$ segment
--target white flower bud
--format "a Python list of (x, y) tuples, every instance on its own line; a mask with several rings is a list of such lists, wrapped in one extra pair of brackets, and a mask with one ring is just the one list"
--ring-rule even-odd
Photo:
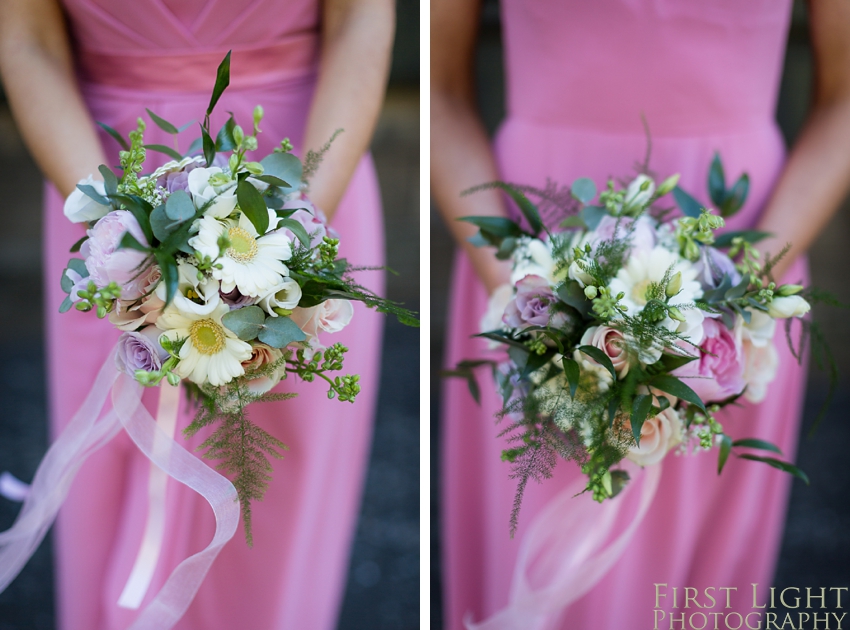
[(585, 271), (585, 265), (584, 261), (578, 260), (574, 260), (569, 267), (568, 274), (569, 278), (577, 281), (583, 287), (591, 284), (595, 281), (594, 277)]
[(671, 279), (667, 285), (666, 290), (666, 295), (668, 298), (677, 295), (681, 291), (682, 285), (682, 276), (681, 272), (677, 272)]
[(801, 285), (787, 284), (779, 287), (780, 288), (776, 291), (776, 295), (784, 297), (795, 295), (800, 292), (804, 287)]
[(624, 202), (624, 208), (627, 209), (641, 208), (647, 204), (655, 192), (655, 185), (652, 179), (642, 173), (636, 177), (629, 185), (626, 191)]
[[(76, 188), (67, 198), (64, 205), (64, 214), (71, 222), (78, 223), (97, 220), (104, 216), (112, 210), (112, 207), (103, 205), (94, 200), (80, 190)], [(90, 174), (86, 179), (80, 180), (79, 184), (92, 186), (97, 193), (105, 196), (106, 192), (102, 181), (95, 181)]]
[(659, 197), (664, 195), (672, 191), (676, 186), (680, 178), (680, 174), (674, 174), (663, 181), (658, 188), (657, 193)]
[(772, 317), (779, 319), (794, 317), (801, 317), (809, 312), (811, 307), (805, 299), (796, 295), (786, 296), (775, 297), (768, 305), (768, 314)]
[(584, 293), (587, 298), (588, 299), (592, 300), (596, 298), (598, 294), (598, 289), (593, 285), (589, 285), (584, 288)]

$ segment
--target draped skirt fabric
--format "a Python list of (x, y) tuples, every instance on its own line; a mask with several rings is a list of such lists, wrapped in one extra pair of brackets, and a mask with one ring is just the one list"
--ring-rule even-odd
[[(716, 451), (694, 455), (667, 455), (656, 497), (623, 557), (595, 587), (566, 610), (558, 627), (580, 630), (653, 627), (655, 609), (669, 615), (673, 610), (672, 587), (694, 587), (701, 593), (708, 587), (737, 587), (731, 610), (745, 615), (753, 609), (752, 583), (760, 584), (759, 598), (763, 597), (772, 578), (782, 529), (791, 477), (765, 465), (732, 457), (718, 478)], [(468, 613), (478, 622), (506, 606), (518, 550), (530, 523), (550, 499), (581, 474), (575, 463), (560, 462), (552, 479), (527, 485), (515, 538), (509, 537), (509, 518), (517, 482), (508, 478), (510, 466), (499, 459), (506, 442), (495, 437), (501, 429), (494, 418), (501, 405), (487, 370), (481, 370), (482, 404), (477, 406), (460, 378), (445, 383), (443, 426), (444, 575), (446, 596), (445, 627), (457, 630)], [(647, 148), (646, 137), (567, 127), (543, 126), (513, 117), (501, 127), (495, 146), (503, 180), (542, 187), (550, 177), (567, 186), (578, 177), (592, 177), (600, 188), (608, 178), (627, 179), (634, 175), (633, 164), (643, 161)], [(783, 164), (784, 150), (777, 128), (767, 123), (762, 127), (731, 129), (725, 134), (653, 137), (650, 168), (660, 180), (678, 171), (682, 177), (679, 185), (707, 203), (706, 183), (708, 167), (715, 150), (721, 154), (728, 180), (747, 170), (752, 182), (750, 196), (742, 212), (727, 223), (727, 230), (754, 226)], [(727, 433), (737, 438), (755, 437), (774, 442), (793, 461), (804, 391), (805, 371), (790, 354), (780, 325), (774, 340), (780, 356), (780, 368), (763, 404), (726, 408), (717, 416)], [(457, 255), (451, 291), (446, 366), (488, 354), (484, 340), (473, 339), (488, 299), (466, 257)], [(802, 260), (794, 264), (785, 282), (807, 280), (807, 266)], [(665, 584), (667, 597), (656, 600), (656, 584)]]
[[(178, 628), (182, 630), (332, 628), (336, 623), (367, 461), (378, 385), (382, 317), (356, 304), (353, 321), (343, 332), (322, 338), (328, 344), (339, 341), (349, 348), (344, 371), (360, 375), (363, 389), (354, 405), (328, 399), (322, 383), (282, 382), (275, 391), (298, 393), (296, 399), (250, 406), (249, 418), (290, 447), (281, 461), (273, 461), (273, 478), (263, 501), (253, 503), (254, 548), (247, 548), (241, 528), (220, 554)], [(139, 548), (147, 511), (148, 462), (123, 432), (83, 466), (61, 511), (56, 530), (58, 626), (64, 630), (116, 630), (125, 628), (138, 613), (116, 605)], [(53, 435), (58, 434), (80, 404), (120, 332), (86, 312), (57, 313), (63, 296), (58, 283), (71, 246), (85, 231), (64, 219), (60, 195), (48, 186), (45, 205), (45, 259), (50, 409)], [(314, 83), (314, 75), (260, 87), (227, 90), (219, 103), (211, 124), (214, 133), (232, 110), (238, 122), (248, 129), (254, 105), (263, 104), (265, 112), (258, 156), (266, 155), (287, 135), (301, 156), (303, 132)], [(359, 266), (383, 265), (383, 232), (379, 193), (371, 158), (361, 160), (332, 224), (341, 236), (340, 255)], [(83, 89), (94, 117), (126, 134), (146, 107), (175, 124), (201, 120), (210, 92), (171, 92), (139, 91), (88, 84)], [(212, 537), (215, 519), (202, 497), (172, 480), (167, 487), (166, 539), (144, 607), (180, 561), (203, 548)], [(179, 433), (193, 418), (193, 410), (184, 402), (178, 419), (178, 441), (194, 451), (208, 433), (186, 441)], [(381, 272), (360, 272), (359, 281), (380, 293), (384, 289)], [(171, 138), (149, 123), (145, 143), (171, 144)], [(116, 164), (118, 147), (105, 133), (101, 138), (112, 165)], [(196, 125), (181, 135), (181, 151), (198, 135)], [(155, 413), (158, 392), (149, 390), (144, 397), (148, 409)], [(164, 156), (148, 153), (150, 170), (165, 161)]]

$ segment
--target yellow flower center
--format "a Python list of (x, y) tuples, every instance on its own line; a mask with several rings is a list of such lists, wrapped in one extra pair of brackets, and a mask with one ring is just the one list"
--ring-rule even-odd
[(647, 303), (646, 294), (649, 287), (652, 281), (650, 279), (646, 279), (635, 284), (632, 289), (631, 294), (631, 298), (637, 305), (642, 306)]
[(230, 243), (230, 247), (226, 250), (226, 255), (237, 262), (244, 263), (250, 262), (256, 257), (258, 250), (256, 239), (248, 232), (244, 229), (239, 227), (231, 227), (228, 232), (228, 236)]
[(225, 346), (225, 334), (222, 326), (210, 319), (194, 321), (190, 328), (190, 335), (194, 348), (203, 355), (212, 355), (221, 351)]

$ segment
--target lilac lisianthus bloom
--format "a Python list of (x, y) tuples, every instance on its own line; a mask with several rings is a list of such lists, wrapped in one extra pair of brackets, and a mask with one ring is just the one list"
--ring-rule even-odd
[(189, 193), (188, 180), (188, 174), (193, 170), (201, 166), (204, 162), (203, 157), (187, 157), (179, 162), (175, 161), (170, 161), (159, 168), (151, 175), (156, 181), (156, 185), (165, 189), (170, 193), (180, 190)]
[(137, 370), (156, 371), (161, 369), (163, 361), (167, 358), (168, 354), (159, 343), (158, 338), (162, 332), (154, 326), (148, 326), (137, 332), (125, 332), (119, 337), (115, 359), (117, 368), (128, 375), (134, 376)]
[[(305, 195), (301, 195), (300, 197), (288, 200), (284, 204), (282, 208), (284, 210), (297, 209), (289, 218), (293, 219), (302, 225), (311, 239), (311, 248), (317, 247), (326, 235), (332, 238), (338, 238), (339, 236), (337, 232), (327, 224), (327, 220), (322, 211), (314, 206)], [(284, 229), (284, 233), (294, 240), (297, 237), (288, 230)]]
[(640, 216), (636, 220), (629, 217), (623, 217), (617, 218), (607, 215), (602, 218), (597, 227), (590, 235), (590, 244), (595, 249), (599, 243), (610, 240), (615, 237), (621, 239), (626, 237), (634, 224), (630, 239), (631, 250), (646, 251), (653, 249), (656, 244), (656, 230), (652, 220), (645, 216)]
[(138, 222), (129, 211), (118, 210), (109, 213), (98, 221), (87, 233), (89, 237), (82, 245), (81, 252), (85, 258), (85, 264), (91, 279), (99, 289), (114, 281), (122, 288), (122, 298), (126, 300), (137, 299), (143, 295), (146, 278), (139, 275), (140, 267), (147, 255), (134, 249), (118, 248), (125, 233), (131, 233), (142, 246), (148, 247), (149, 244)]
[[(550, 323), (550, 319), (554, 314), (550, 312), (550, 305), (555, 301), (555, 297), (547, 280), (541, 276), (533, 275), (527, 275), (516, 284), (516, 293), (512, 301), (508, 303), (503, 318), (503, 322), (513, 328), (524, 328), (530, 326), (545, 326)], [(552, 324), (557, 326), (565, 322), (552, 320)]]
[(699, 260), (694, 265), (697, 272), (697, 279), (701, 284), (704, 290), (708, 290), (716, 288), (722, 283), (724, 277), (729, 276), (732, 286), (737, 285), (741, 280), (741, 275), (737, 270), (733, 261), (725, 254), (714, 247), (704, 246), (701, 251)]
[(219, 294), (222, 301), (230, 307), (230, 310), (234, 310), (246, 306), (251, 305), (256, 301), (256, 297), (243, 296), (235, 286), (230, 292), (223, 292), (219, 289)]

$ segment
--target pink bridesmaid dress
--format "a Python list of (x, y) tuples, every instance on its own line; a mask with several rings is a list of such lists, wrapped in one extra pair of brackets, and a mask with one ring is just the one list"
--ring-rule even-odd
[[(501, 0), (508, 112), (494, 142), (501, 179), (543, 187), (550, 176), (563, 185), (585, 176), (601, 184), (610, 177), (628, 177), (647, 151), (641, 117), (643, 113), (653, 134), (650, 168), (661, 178), (681, 172), (680, 185), (707, 204), (706, 173), (715, 150), (721, 153), (729, 180), (746, 171), (751, 177), (751, 192), (744, 209), (727, 224), (728, 230), (755, 226), (783, 166), (786, 151), (774, 115), (791, 5), (789, 0)], [(716, 453), (666, 457), (655, 500), (623, 556), (593, 589), (544, 627), (595, 630), (654, 627), (655, 583), (669, 587), (657, 608), (668, 614), (660, 626), (666, 628), (672, 612), (683, 613), (682, 588), (738, 587), (729, 612), (749, 613), (752, 606), (752, 583), (760, 584), (759, 599), (764, 597), (774, 572), (791, 477), (761, 464), (732, 458), (718, 478)], [(443, 456), (445, 628), (459, 629), (466, 614), (477, 623), (506, 607), (519, 547), (537, 513), (580, 474), (576, 464), (560, 463), (552, 479), (528, 485), (515, 538), (510, 539), (508, 523), (516, 485), (499, 456), (505, 444), (496, 438), (495, 414), (501, 403), (493, 387), (486, 387), (480, 408), (471, 398), (464, 382), (457, 378), (446, 383)], [(735, 437), (760, 437), (773, 442), (793, 461), (803, 397), (804, 372), (789, 352), (780, 329), (775, 337), (781, 365), (763, 404), (724, 411), (720, 422)], [(460, 255), (453, 278), (447, 365), (486, 354), (485, 343), (473, 338), (486, 307), (486, 296), (467, 259)], [(806, 277), (805, 262), (798, 262), (785, 279), (798, 282)], [(673, 610), (672, 587), (679, 587), (679, 609)]]
[[(290, 447), (283, 460), (274, 462), (273, 479), (264, 500), (253, 504), (254, 548), (247, 548), (241, 527), (219, 555), (177, 629), (329, 629), (336, 625), (367, 460), (377, 389), (382, 317), (356, 305), (351, 326), (332, 338), (351, 348), (346, 360), (346, 371), (360, 374), (364, 388), (355, 405), (328, 400), (323, 386), (284, 381), (277, 390), (299, 392), (294, 400), (252, 406), (250, 418)], [(171, 144), (171, 139), (148, 120), (144, 107), (178, 125), (204, 117), (218, 64), (232, 48), (232, 80), (211, 118), (216, 132), (232, 110), (240, 124), (249, 126), (254, 106), (261, 103), (265, 110), (258, 156), (268, 153), (287, 135), (300, 155), (307, 114), (316, 83), (320, 37), (320, 9), (318, 0), (258, 1), (173, 0), (65, 0), (83, 94), (94, 118), (127, 135), (140, 115), (147, 120), (146, 143)], [(116, 605), (137, 554), (146, 517), (149, 463), (123, 432), (82, 467), (57, 521), (56, 536), (59, 629), (68, 630), (125, 629), (139, 613)], [(58, 284), (71, 245), (83, 235), (83, 226), (68, 223), (62, 213), (63, 201), (52, 187), (47, 187), (45, 235), (50, 404), (54, 436), (78, 408), (119, 333), (87, 313), (57, 313), (63, 296)], [(379, 193), (371, 158), (361, 160), (332, 224), (341, 235), (341, 255), (362, 266), (381, 266), (383, 234)], [(166, 538), (153, 580), (142, 606), (152, 599), (177, 564), (210, 543), (215, 521), (207, 502), (188, 488), (171, 480), (167, 489)], [(184, 440), (178, 433), (191, 419), (193, 410), (182, 404), (176, 439), (192, 451), (201, 439)], [(118, 163), (118, 144), (104, 133), (100, 135), (111, 165)], [(361, 280), (379, 293), (384, 288), (381, 274), (372, 273)], [(199, 133), (196, 126), (180, 135), (183, 151)], [(150, 170), (169, 158), (149, 152)], [(148, 392), (145, 404), (155, 413), (156, 392)]]

